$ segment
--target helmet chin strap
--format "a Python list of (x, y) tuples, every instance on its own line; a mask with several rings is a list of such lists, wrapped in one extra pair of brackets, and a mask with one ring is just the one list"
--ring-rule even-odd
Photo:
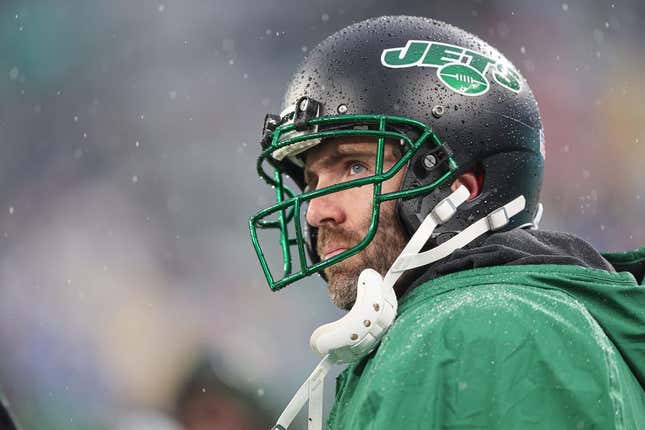
[(522, 211), (525, 206), (525, 199), (522, 195), (477, 221), (447, 241), (436, 247), (424, 252), (420, 252), (437, 226), (445, 223), (453, 217), (458, 207), (467, 201), (471, 192), (462, 184), (458, 189), (436, 205), (411, 238), (384, 277), (371, 268), (364, 269), (359, 276), (357, 287), (357, 298), (351, 310), (339, 320), (324, 325), (316, 329), (311, 336), (310, 343), (313, 350), (324, 357), (296, 393), (279, 418), (273, 430), (285, 430), (309, 399), (308, 430), (322, 430), (323, 416), (323, 391), (324, 379), (331, 366), (336, 363), (349, 363), (360, 359), (375, 349), (395, 319), (398, 305), (394, 285), (405, 271), (433, 263), (449, 255), (454, 251), (466, 245), (488, 231), (496, 230), (507, 225), (511, 217)]

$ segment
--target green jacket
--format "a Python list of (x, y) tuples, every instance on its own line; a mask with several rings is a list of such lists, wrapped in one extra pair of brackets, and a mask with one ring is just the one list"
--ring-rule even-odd
[[(550, 429), (645, 429), (645, 285), (639, 285), (631, 272), (612, 272), (569, 265), (519, 265), (489, 267), (463, 271), (436, 278), (418, 287), (401, 300), (397, 319), (376, 351), (346, 369), (338, 378), (335, 403), (328, 419), (328, 429)], [(605, 255), (618, 268), (643, 266), (645, 248), (631, 253)]]

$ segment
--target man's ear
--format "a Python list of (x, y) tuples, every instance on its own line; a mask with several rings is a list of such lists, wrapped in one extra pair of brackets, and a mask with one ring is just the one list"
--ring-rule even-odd
[(468, 172), (463, 174), (452, 183), (451, 187), (451, 191), (455, 191), (460, 185), (464, 185), (469, 189), (470, 193), (468, 200), (471, 200), (478, 196), (481, 192), (483, 184), (483, 174), (477, 175), (472, 172)]

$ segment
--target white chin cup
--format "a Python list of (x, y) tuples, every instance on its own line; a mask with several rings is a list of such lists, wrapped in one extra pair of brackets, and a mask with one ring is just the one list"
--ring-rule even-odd
[(356, 301), (351, 310), (342, 318), (334, 322), (322, 326), (316, 329), (311, 336), (310, 342), (311, 348), (321, 356), (329, 354), (332, 361), (339, 363), (348, 363), (357, 360), (371, 352), (379, 343), (382, 336), (392, 324), (395, 318), (397, 310), (397, 300), (393, 287), (385, 284), (380, 274), (371, 268), (362, 271), (358, 280)]

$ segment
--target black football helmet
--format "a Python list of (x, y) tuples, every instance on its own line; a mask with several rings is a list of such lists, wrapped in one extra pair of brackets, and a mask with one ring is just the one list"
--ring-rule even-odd
[[(482, 194), (462, 205), (452, 219), (435, 230), (430, 241), (438, 243), (521, 194), (527, 205), (504, 229), (530, 225), (536, 215), (543, 172), (544, 136), (537, 103), (525, 80), (509, 61), (493, 47), (472, 34), (446, 23), (422, 17), (386, 16), (359, 22), (337, 32), (312, 49), (295, 74), (287, 89), (281, 115), (267, 115), (263, 129), (262, 152), (258, 160), (258, 172), (275, 190), (278, 203), (249, 218), (252, 240), (271, 289), (275, 290), (355, 254), (367, 246), (377, 230), (379, 204), (386, 200), (396, 199), (397, 214), (406, 231), (412, 235), (437, 203), (449, 195), (451, 183), (462, 173), (474, 171), (483, 175)], [(302, 153), (328, 138), (347, 136), (376, 136), (381, 155), (386, 138), (402, 142), (403, 157), (386, 173), (377, 165), (376, 175), (313, 191), (305, 190)], [(320, 261), (315, 248), (316, 230), (306, 226), (302, 216), (308, 201), (322, 195), (365, 184), (374, 184), (372, 223), (365, 239), (354, 247), (325, 261)], [(258, 236), (258, 228), (278, 229), (282, 251), (284, 276), (275, 278), (266, 260)], [(382, 194), (380, 184), (406, 167), (402, 188), (396, 193)], [(293, 269), (291, 252), (295, 247), (300, 269)], [(285, 186), (285, 175), (290, 177), (300, 190)]]

